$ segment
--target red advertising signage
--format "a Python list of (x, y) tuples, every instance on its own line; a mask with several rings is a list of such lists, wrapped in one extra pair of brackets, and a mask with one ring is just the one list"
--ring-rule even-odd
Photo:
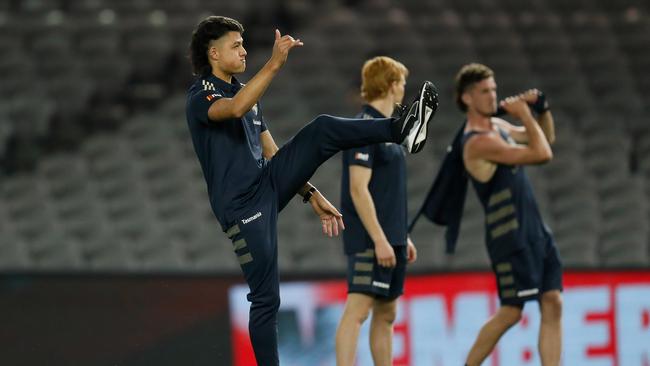
[[(563, 366), (650, 366), (650, 271), (637, 272), (572, 272), (564, 274), (563, 345)], [(481, 326), (498, 307), (494, 275), (490, 273), (455, 273), (408, 277), (404, 296), (400, 298), (393, 342), (394, 366), (455, 366), (464, 364), (465, 357)], [(343, 308), (346, 295), (345, 281), (284, 282), (281, 286), (282, 303), (279, 315), (279, 345), (281, 364), (287, 366), (335, 365), (334, 336)], [(537, 344), (540, 316), (537, 304), (532, 302), (525, 307), (523, 319), (502, 338), (497, 348), (485, 366), (540, 365)], [(245, 286), (236, 286), (230, 289), (230, 305), (234, 366), (256, 365), (247, 331), (249, 305), (244, 295), (249, 291)], [(357, 361), (358, 366), (373, 365), (368, 344), (368, 323), (361, 330)]]

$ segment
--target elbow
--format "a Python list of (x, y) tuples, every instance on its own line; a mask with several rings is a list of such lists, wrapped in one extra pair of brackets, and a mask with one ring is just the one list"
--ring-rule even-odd
[(543, 164), (548, 162), (553, 159), (553, 153), (549, 146), (545, 147), (539, 147), (530, 152), (530, 154), (524, 163), (525, 164)]
[(234, 107), (231, 113), (232, 118), (236, 118), (239, 119), (243, 117), (246, 113), (248, 111), (244, 111), (243, 108), (239, 107)]
[(355, 187), (351, 187), (349, 191), (350, 195), (350, 196), (353, 200), (353, 201), (358, 199), (361, 195), (361, 193), (359, 189)]
[(356, 201), (363, 197), (368, 191), (367, 187), (351, 184), (350, 191), (350, 195), (354, 202), (355, 201)]
[(235, 99), (232, 99), (231, 109), (230, 110), (232, 118), (241, 118), (245, 116), (245, 115), (250, 109), (246, 104), (239, 101)]
[(220, 121), (230, 119), (238, 119), (243, 117), (249, 110), (245, 110), (245, 106), (241, 105), (233, 99), (229, 98), (222, 98), (211, 105), (208, 111), (208, 118), (212, 121)]
[(270, 149), (263, 149), (263, 150), (262, 154), (265, 159), (270, 160), (273, 158), (276, 153), (277, 153), (278, 149), (274, 149), (272, 148)]
[(555, 135), (550, 135), (552, 136), (548, 136), (547, 140), (550, 145), (553, 145), (554, 144), (556, 140)]
[(552, 160), (553, 158), (553, 153), (551, 149), (549, 148), (548, 148), (541, 154), (539, 163), (546, 163)]

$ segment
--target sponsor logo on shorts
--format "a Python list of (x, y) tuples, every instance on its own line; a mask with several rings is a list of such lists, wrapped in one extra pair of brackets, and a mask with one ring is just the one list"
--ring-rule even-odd
[(355, 154), (355, 158), (356, 160), (367, 161), (369, 160), (369, 155), (368, 153), (364, 153), (358, 152)]
[(246, 224), (250, 223), (250, 222), (255, 220), (262, 216), (262, 213), (260, 212), (258, 212), (252, 216), (248, 218), (242, 219), (242, 224)]
[(390, 289), (390, 284), (376, 281), (373, 281), (372, 284), (373, 286), (385, 289)]
[(534, 295), (539, 293), (539, 289), (537, 288), (532, 288), (534, 289), (530, 289), (522, 290), (517, 292), (517, 297), (524, 297)]

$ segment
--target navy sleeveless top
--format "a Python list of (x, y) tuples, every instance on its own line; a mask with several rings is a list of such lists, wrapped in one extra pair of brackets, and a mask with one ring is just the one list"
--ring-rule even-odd
[[(496, 170), (490, 180), (484, 183), (476, 180), (468, 173), (476, 192), (485, 212), (485, 237), (490, 258), (493, 263), (527, 246), (543, 245), (548, 242), (551, 233), (543, 222), (533, 192), (531, 184), (522, 166), (514, 166), (502, 164), (497, 164)], [(474, 135), (488, 132), (470, 131), (463, 134), (462, 146)], [(515, 143), (507, 132), (499, 129), (500, 136), (510, 143)]]

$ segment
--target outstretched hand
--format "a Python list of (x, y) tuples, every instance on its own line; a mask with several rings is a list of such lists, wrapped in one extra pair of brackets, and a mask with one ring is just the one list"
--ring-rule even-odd
[(342, 231), (345, 229), (341, 213), (318, 191), (314, 192), (314, 193), (309, 201), (316, 214), (318, 215), (321, 221), (323, 233), (330, 237), (339, 235), (339, 227)]
[(270, 61), (274, 63), (275, 66), (279, 68), (286, 62), (288, 55), (289, 51), (294, 47), (299, 46), (303, 46), (303, 42), (299, 39), (294, 39), (291, 35), (286, 35), (282, 36), (279, 30), (277, 28), (275, 31), (275, 40), (273, 48), (272, 56)]

